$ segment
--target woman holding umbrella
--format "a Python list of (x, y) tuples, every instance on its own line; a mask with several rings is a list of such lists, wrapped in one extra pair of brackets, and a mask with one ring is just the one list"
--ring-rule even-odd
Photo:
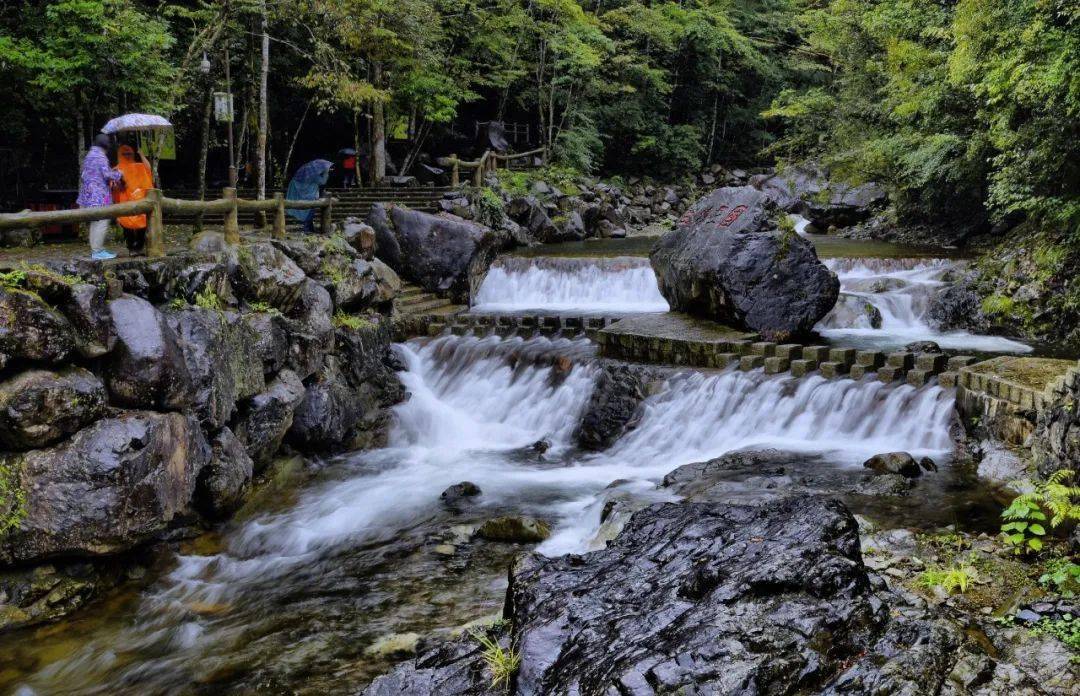
[[(303, 165), (297, 170), (289, 184), (286, 195), (287, 200), (317, 200), (320, 195), (320, 189), (326, 185), (333, 166), (331, 162), (323, 159), (317, 159)], [(304, 231), (309, 233), (314, 231), (315, 209), (305, 210), (287, 209), (288, 215), (302, 222)]]

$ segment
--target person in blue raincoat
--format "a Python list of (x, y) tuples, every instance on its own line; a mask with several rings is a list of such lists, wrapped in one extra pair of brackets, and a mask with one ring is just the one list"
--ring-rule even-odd
[[(289, 184), (286, 195), (287, 200), (317, 200), (320, 196), (321, 188), (326, 185), (333, 165), (329, 160), (317, 159), (303, 165), (297, 170)], [(309, 233), (314, 231), (315, 209), (302, 210), (296, 209), (288, 209), (286, 214), (302, 222), (304, 231)]]

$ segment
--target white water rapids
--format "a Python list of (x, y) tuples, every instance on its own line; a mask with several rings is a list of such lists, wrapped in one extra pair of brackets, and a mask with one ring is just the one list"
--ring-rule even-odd
[[(862, 258), (834, 258), (825, 260), (825, 264), (838, 275), (841, 285), (841, 299), (836, 309), (816, 326), (819, 333), (840, 343), (877, 345), (890, 347), (915, 341), (930, 340), (947, 349), (993, 352), (1028, 352), (1032, 349), (1025, 344), (999, 336), (976, 335), (966, 331), (936, 331), (928, 322), (928, 309), (933, 296), (948, 286), (947, 275), (956, 268), (956, 262), (946, 259)], [(864, 301), (880, 312), (881, 324), (876, 328), (872, 327), (867, 316), (856, 309)], [(841, 312), (846, 301), (855, 311)]]
[[(453, 521), (438, 500), (444, 488), (467, 479), (484, 491), (475, 504), (490, 515), (512, 512), (551, 520), (555, 534), (538, 549), (549, 554), (585, 550), (599, 527), (600, 497), (613, 480), (654, 500), (671, 497), (654, 483), (675, 467), (754, 445), (825, 454), (830, 466), (855, 467), (873, 453), (903, 450), (945, 461), (951, 448), (948, 427), (953, 408), (952, 392), (933, 385), (916, 389), (905, 384), (763, 375), (762, 371), (680, 372), (668, 379), (660, 391), (646, 400), (640, 425), (604, 453), (585, 454), (576, 449), (573, 435), (592, 391), (598, 367), (588, 340), (445, 336), (400, 347), (408, 369), (400, 375), (411, 397), (398, 407), (388, 448), (339, 458), (323, 481), (305, 490), (293, 506), (236, 525), (217, 554), (179, 556), (174, 569), (144, 593), (122, 629), (88, 637), (79, 648), (44, 667), (20, 688), (21, 695), (70, 692), (113, 693), (139, 683), (150, 694), (220, 667), (228, 652), (258, 641), (268, 617), (309, 597), (347, 603), (334, 568), (350, 549), (376, 548), (421, 525), (449, 526)], [(542, 438), (552, 446), (543, 456), (528, 447)], [(192, 608), (226, 607), (219, 612)]]
[(648, 258), (632, 257), (598, 258), (526, 258), (502, 257), (492, 266), (478, 291), (474, 309), (480, 311), (540, 310), (626, 313), (637, 312), (667, 312), (669, 307), (659, 290)]

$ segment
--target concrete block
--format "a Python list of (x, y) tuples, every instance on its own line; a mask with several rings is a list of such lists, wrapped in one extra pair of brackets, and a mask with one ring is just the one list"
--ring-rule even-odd
[(562, 325), (564, 329), (575, 330), (579, 330), (583, 328), (583, 321), (582, 317), (574, 316), (576, 317), (564, 317), (562, 320)]
[(948, 359), (946, 369), (949, 371), (958, 371), (962, 368), (973, 364), (977, 362), (977, 358), (970, 356), (954, 356)]
[(433, 337), (441, 335), (446, 329), (446, 324), (442, 322), (432, 322), (427, 325), (427, 335)]
[(605, 327), (604, 321), (602, 317), (588, 317), (586, 320), (588, 328), (595, 329), (601, 329)]
[(740, 358), (740, 369), (743, 371), (749, 371), (758, 368), (763, 367), (764, 363), (765, 357), (761, 355), (745, 355)]
[(887, 383), (898, 380), (904, 375), (905, 371), (903, 367), (889, 366), (888, 365), (878, 369), (877, 374), (879, 380)]
[(876, 368), (865, 365), (855, 364), (850, 367), (849, 371), (849, 375), (852, 379), (859, 380), (866, 376), (869, 373), (876, 373)]
[(938, 378), (940, 387), (951, 388), (956, 386), (958, 381), (958, 372), (947, 371), (939, 374)]
[(828, 379), (833, 379), (842, 377), (848, 373), (849, 366), (843, 362), (833, 361), (827, 361), (821, 363), (819, 367), (822, 376)]
[(802, 351), (802, 358), (805, 359), (820, 363), (829, 359), (829, 346), (805, 346)]
[(757, 355), (765, 357), (774, 357), (777, 344), (770, 342), (756, 342), (750, 345), (750, 353), (753, 355)]
[(726, 367), (732, 363), (740, 361), (740, 355), (733, 353), (719, 353), (714, 356), (718, 367)]
[(751, 354), (751, 343), (748, 341), (733, 341), (730, 345), (730, 351), (741, 355)]
[(867, 350), (857, 352), (855, 361), (856, 365), (862, 366), (875, 369), (884, 366), (885, 356), (881, 351)]
[(776, 347), (775, 356), (782, 359), (791, 360), (802, 358), (802, 345), (798, 344), (781, 344)]
[(785, 372), (789, 369), (791, 360), (775, 356), (764, 359), (764, 370), (766, 374), (776, 374)]
[(521, 328), (532, 328), (537, 326), (537, 317), (533, 316), (522, 316), (517, 318), (517, 326)]
[(924, 386), (933, 373), (928, 370), (916, 368), (907, 371), (906, 380), (908, 384), (914, 387), (920, 387)]
[(813, 359), (804, 359), (791, 360), (790, 369), (791, 374), (796, 377), (802, 377), (817, 369), (819, 363)]
[(829, 362), (834, 362), (844, 364), (846, 367), (852, 365), (855, 361), (857, 350), (853, 348), (832, 348), (829, 352)]
[(948, 361), (948, 356), (940, 353), (920, 353), (915, 356), (914, 367), (917, 369), (926, 371), (931, 374), (937, 374), (945, 369)]
[(892, 367), (897, 367), (907, 369), (913, 368), (914, 360), (914, 355), (909, 352), (901, 351), (897, 352), (889, 353), (886, 359), (886, 365)]
[(466, 325), (456, 324), (451, 327), (451, 332), (455, 335), (459, 336), (463, 336), (469, 333), (471, 328)]

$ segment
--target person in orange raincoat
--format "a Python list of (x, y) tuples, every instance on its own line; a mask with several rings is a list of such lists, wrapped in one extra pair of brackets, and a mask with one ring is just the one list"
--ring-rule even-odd
[[(116, 169), (122, 173), (125, 186), (114, 189), (112, 194), (114, 203), (140, 200), (145, 198), (147, 191), (153, 187), (152, 171), (145, 158), (130, 145), (121, 145), (118, 150), (118, 162)], [(143, 214), (121, 217), (116, 219), (123, 229), (128, 252), (132, 255), (139, 255), (144, 252), (146, 240), (147, 216)]]

